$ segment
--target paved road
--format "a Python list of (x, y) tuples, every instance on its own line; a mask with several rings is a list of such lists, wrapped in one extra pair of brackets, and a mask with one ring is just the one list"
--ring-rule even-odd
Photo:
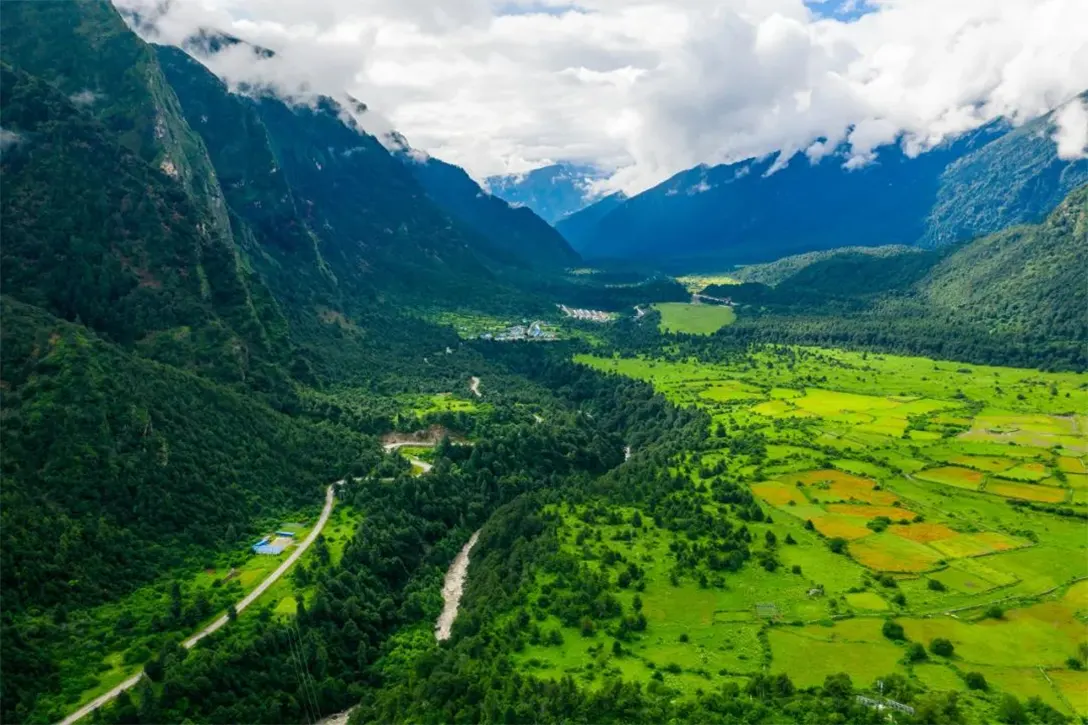
[[(338, 481), (327, 488), (325, 505), (318, 521), (309, 534), (278, 568), (267, 577), (249, 594), (236, 605), (236, 611), (240, 613), (258, 598), (284, 574), (310, 546), (323, 529), (331, 513), (335, 498), (335, 487), (344, 481)], [(135, 686), (144, 675), (141, 671), (60, 721), (59, 725), (70, 725), (96, 710), (117, 697), (123, 692)], [(223, 615), (184, 642), (183, 646), (190, 649), (206, 637), (220, 629), (229, 621), (228, 615)]]

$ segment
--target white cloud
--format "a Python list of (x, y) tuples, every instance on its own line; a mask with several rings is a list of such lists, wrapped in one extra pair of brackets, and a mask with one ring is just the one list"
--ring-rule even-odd
[[(291, 94), (347, 91), (375, 110), (359, 119), (367, 130), (398, 129), (417, 147), (468, 169), (476, 177), (527, 170), (555, 160), (589, 162), (618, 171), (595, 189), (636, 191), (699, 163), (721, 163), (787, 148), (817, 159), (845, 141), (853, 145), (848, 164), (865, 164), (879, 144), (900, 141), (909, 153), (919, 153), (948, 137), (1005, 114), (1022, 121), (1051, 109), (1088, 87), (1088, 1), (1069, 0), (871, 0), (862, 16), (847, 23), (836, 17), (856, 10), (839, 4), (834, 14), (818, 14), (799, 0), (457, 0), (175, 0), (158, 23), (161, 41), (178, 42), (198, 27), (214, 27), (278, 51), (278, 58), (258, 64), (251, 54), (235, 51), (216, 61), (212, 69), (236, 83), (257, 74), (262, 81)], [(115, 0), (120, 6), (146, 8), (157, 0)]]
[(1088, 158), (1088, 105), (1079, 99), (1075, 99), (1061, 108), (1055, 116), (1055, 132), (1053, 137), (1058, 149), (1059, 157), (1066, 160), (1072, 160)]
[(89, 89), (84, 90), (71, 95), (69, 99), (73, 104), (81, 106), (92, 105), (100, 98), (99, 94)]
[(0, 151), (6, 150), (22, 142), (24, 138), (22, 135), (14, 131), (0, 127)]

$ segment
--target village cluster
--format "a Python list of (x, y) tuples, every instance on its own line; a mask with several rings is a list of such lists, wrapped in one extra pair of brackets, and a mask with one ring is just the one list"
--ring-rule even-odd
[(614, 316), (613, 313), (604, 311), (575, 308), (570, 308), (564, 305), (557, 305), (564, 315), (580, 320), (593, 322), (604, 323), (612, 321)]
[(556, 332), (541, 321), (535, 321), (529, 324), (514, 325), (501, 332), (495, 333), (482, 333), (479, 338), (485, 340), (504, 341), (535, 340), (548, 341), (557, 339)]

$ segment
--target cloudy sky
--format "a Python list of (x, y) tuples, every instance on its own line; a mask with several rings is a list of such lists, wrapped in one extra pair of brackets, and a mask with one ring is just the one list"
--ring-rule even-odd
[[(476, 177), (526, 170), (560, 160), (594, 163), (615, 171), (610, 186), (636, 192), (695, 164), (731, 161), (780, 149), (814, 158), (841, 142), (849, 144), (851, 165), (865, 164), (880, 145), (898, 142), (915, 151), (1001, 115), (1023, 121), (1065, 103), (1088, 87), (1088, 0), (620, 0), (173, 0), (157, 23), (160, 42), (177, 42), (198, 27), (214, 27), (278, 51), (276, 62), (254, 67), (248, 56), (222, 59), (212, 68), (232, 81), (260, 79), (292, 92), (303, 86), (326, 94), (347, 90), (380, 114), (370, 128), (390, 126), (402, 132), (415, 147), (466, 168)], [(1056, 140), (1066, 156), (1082, 155), (1088, 142), (1088, 111), (1078, 104), (1063, 108)], [(120, 7), (148, 9), (162, 0), (114, 0)]]

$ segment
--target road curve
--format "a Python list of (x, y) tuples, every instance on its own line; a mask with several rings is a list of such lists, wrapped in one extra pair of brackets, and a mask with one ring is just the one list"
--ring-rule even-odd
[[(280, 578), (310, 546), (323, 529), (331, 513), (335, 498), (335, 487), (343, 483), (343, 480), (328, 486), (324, 508), (316, 524), (309, 534), (285, 561), (235, 606), (237, 612), (242, 612)], [(58, 725), (71, 725), (117, 697), (123, 692), (135, 686), (144, 675), (141, 671), (61, 720)], [(206, 637), (220, 629), (229, 621), (229, 616), (225, 614), (182, 643), (185, 648), (190, 649)]]
[(409, 456), (408, 459), (411, 464), (417, 466), (421, 469), (421, 473), (427, 473), (431, 471), (434, 465), (414, 456)]
[(429, 441), (417, 441), (407, 440), (383, 444), (383, 451), (390, 452), (396, 450), (402, 447), (419, 447), (424, 448), (433, 447), (437, 444)]
[(483, 397), (479, 390), (480, 378), (473, 376), (470, 379), (470, 389), (473, 394), (477, 397)]

